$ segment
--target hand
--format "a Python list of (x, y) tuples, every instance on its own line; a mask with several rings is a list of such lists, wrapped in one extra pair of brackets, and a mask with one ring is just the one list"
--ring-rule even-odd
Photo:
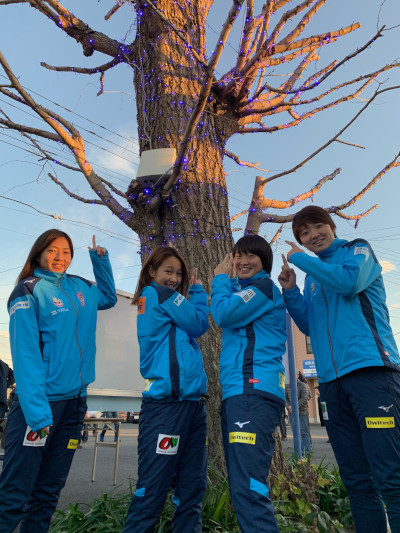
[(202, 284), (201, 280), (197, 277), (198, 272), (198, 268), (195, 268), (193, 272), (192, 276), (190, 279), (190, 283), (191, 285), (195, 285), (197, 284), (202, 285)]
[(94, 234), (93, 236), (93, 243), (92, 248), (90, 247), (88, 247), (89, 251), (93, 250), (97, 251), (97, 253), (101, 258), (105, 255), (106, 251), (106, 249), (101, 247), (98, 245), (96, 245), (96, 239)]
[(297, 244), (291, 241), (284, 241), (292, 247), (287, 254), (287, 258), (290, 262), (290, 256), (295, 253), (305, 253), (302, 249), (297, 246)]
[(232, 254), (226, 254), (225, 258), (224, 259), (214, 270), (214, 274), (215, 276), (219, 274), (226, 274), (231, 278), (233, 278), (233, 261)]
[(292, 407), (290, 404), (287, 408), (289, 414), (292, 414)]
[(282, 254), (283, 263), (281, 272), (278, 277), (278, 280), (281, 286), (285, 290), (293, 289), (296, 285), (296, 274), (294, 270), (289, 266), (284, 254)]

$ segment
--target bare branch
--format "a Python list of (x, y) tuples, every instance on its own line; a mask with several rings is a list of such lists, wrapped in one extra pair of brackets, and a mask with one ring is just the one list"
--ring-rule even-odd
[(52, 180), (55, 183), (60, 186), (63, 191), (71, 197), (84, 203), (101, 205), (105, 205), (106, 204), (102, 201), (98, 199), (87, 199), (80, 196), (74, 193), (67, 189), (67, 187), (54, 176), (52, 174), (48, 173), (48, 175)]
[(122, 1), (118, 1), (108, 12), (105, 16), (104, 18), (107, 22), (122, 6), (124, 2)]
[(49, 70), (60, 72), (71, 72), (83, 74), (88, 74), (90, 75), (99, 73), (103, 73), (108, 70), (112, 68), (116, 65), (124, 61), (122, 57), (120, 56), (104, 64), (97, 67), (89, 68), (73, 67), (63, 66), (65, 67), (60, 66), (56, 66), (48, 65), (47, 63), (43, 62), (40, 63), (41, 66)]
[(33, 135), (36, 135), (43, 138), (49, 139), (56, 142), (62, 142), (61, 137), (57, 134), (36, 128), (31, 127), (15, 123), (9, 120), (1, 119), (0, 117), (0, 125), (6, 126), (7, 128), (22, 132)]
[(253, 168), (257, 168), (257, 170), (265, 172), (270, 172), (270, 170), (269, 169), (265, 169), (259, 168), (260, 162), (254, 163), (252, 163), (240, 160), (238, 156), (235, 154), (225, 149), (224, 154), (228, 157), (235, 161), (238, 165)]
[(336, 139), (336, 143), (337, 142), (351, 146), (353, 146), (361, 149), (365, 149), (365, 147), (354, 143), (345, 142), (345, 141), (338, 139)]
[(269, 243), (271, 245), (278, 240), (279, 237), (284, 227), (284, 224), (281, 224), (281, 225)]

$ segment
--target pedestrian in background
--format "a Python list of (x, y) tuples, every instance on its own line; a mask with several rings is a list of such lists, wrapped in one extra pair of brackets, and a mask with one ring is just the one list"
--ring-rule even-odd
[[(308, 403), (311, 396), (310, 391), (306, 383), (300, 379), (300, 371), (297, 370), (297, 385), (298, 403), (301, 444), (301, 451), (303, 456), (309, 454), (311, 451), (311, 443), (308, 418)], [(286, 385), (285, 390), (286, 407), (289, 414), (289, 421), (292, 428), (293, 428), (293, 417), (290, 385)]]

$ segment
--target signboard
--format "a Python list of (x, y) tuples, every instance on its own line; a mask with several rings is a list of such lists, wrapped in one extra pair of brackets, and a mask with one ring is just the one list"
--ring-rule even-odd
[(317, 374), (315, 365), (315, 361), (314, 359), (311, 359), (307, 360), (303, 360), (303, 374), (305, 378), (312, 378), (317, 377)]

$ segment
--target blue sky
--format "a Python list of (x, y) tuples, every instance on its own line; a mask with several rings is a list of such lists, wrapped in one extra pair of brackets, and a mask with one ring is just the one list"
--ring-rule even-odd
[[(135, 175), (139, 163), (136, 124), (136, 113), (131, 70), (123, 65), (105, 74), (105, 93), (97, 98), (100, 78), (67, 73), (50, 72), (39, 65), (41, 61), (54, 65), (96, 66), (110, 59), (99, 54), (84, 59), (80, 47), (29, 6), (18, 5), (0, 6), (0, 48), (22, 83), (41, 104), (56, 110), (75, 124), (84, 136), (89, 157), (98, 172), (124, 190)], [(133, 292), (140, 267), (137, 237), (105, 208), (82, 204), (68, 197), (46, 176), (51, 168), (42, 169), (42, 163), (26, 150), (30, 148), (19, 134), (0, 129), (0, 194), (28, 204), (24, 205), (0, 198), (0, 232), (3, 252), (0, 257), (0, 358), (6, 358), (8, 351), (6, 303), (20, 269), (35, 238), (49, 227), (59, 227), (71, 235), (77, 250), (70, 272), (91, 278), (91, 265), (86, 251), (94, 232), (101, 244), (109, 249), (118, 289)], [(315, 197), (315, 204), (326, 206), (344, 202), (359, 191), (399, 150), (399, 91), (381, 96), (342, 137), (344, 141), (364, 146), (366, 150), (336, 143), (300, 171), (272, 182), (265, 191), (269, 198), (289, 199), (310, 188), (322, 177), (341, 166), (342, 172)], [(398, 168), (390, 171), (349, 213), (360, 213), (378, 202), (379, 208), (361, 222), (357, 231), (349, 223), (335, 218), (339, 236), (350, 240), (356, 236), (367, 238), (387, 271), (384, 275), (394, 333), (400, 333), (400, 220), (397, 216), (400, 172)], [(257, 134), (234, 137), (227, 147), (245, 160), (261, 162), (259, 167), (273, 171), (288, 169), (332, 137), (366, 103), (360, 99), (320, 114), (297, 127), (271, 135)], [(318, 70), (335, 58), (340, 59), (367, 41), (376, 32), (378, 15), (381, 25), (394, 26), (400, 23), (397, 0), (388, 0), (382, 4), (371, 0), (329, 0), (312, 21), (309, 32), (317, 33), (337, 29), (357, 21), (362, 23), (361, 29), (322, 49), (320, 59), (312, 69)], [(64, 5), (94, 28), (121, 40), (130, 31), (133, 39), (134, 12), (130, 6), (124, 6), (108, 23), (102, 18), (112, 5), (111, 1), (65, 0)], [(400, 27), (387, 33), (357, 59), (347, 63), (341, 73), (328, 82), (326, 87), (372, 71), (397, 59)], [(248, 208), (256, 175), (269, 175), (236, 165), (226, 158), (225, 166), (232, 215)], [(211, 53), (230, 1), (216, 0), (207, 24), (208, 53)], [(57, 167), (57, 175), (72, 191), (84, 196), (92, 194), (81, 176)], [(240, 20), (235, 27), (217, 71), (220, 75), (231, 67), (241, 26)], [(0, 95), (0, 107), (15, 120), (43, 127), (38, 120), (9, 106)], [(273, 278), (277, 277), (281, 265), (280, 253), (289, 250), (284, 241), (293, 237), (289, 228), (283, 232), (277, 245)], [(392, 70), (380, 76), (385, 87), (400, 84), (400, 72)], [(277, 86), (292, 67), (284, 66), (272, 73), (270, 83)], [(246, 221), (243, 216), (234, 222), (235, 237), (240, 237)], [(263, 225), (261, 233), (270, 239), (277, 229), (274, 225)], [(371, 95), (378, 85), (374, 84), (361, 98)], [(51, 218), (46, 214), (56, 214), (63, 219)], [(7, 83), (4, 77), (0, 77), (0, 83)]]

